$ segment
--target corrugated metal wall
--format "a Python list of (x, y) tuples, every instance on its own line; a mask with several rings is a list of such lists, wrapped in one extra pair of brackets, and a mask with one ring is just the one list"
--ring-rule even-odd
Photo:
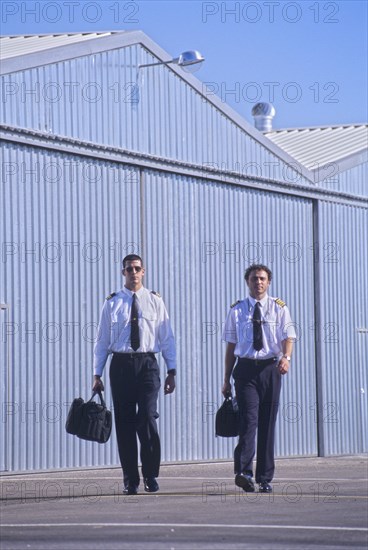
[(10, 392), (9, 380), (10, 366), (10, 337), (6, 341), (4, 337), (4, 327), (9, 326), (10, 321), (9, 310), (8, 306), (3, 299), (5, 295), (5, 286), (3, 289), (0, 284), (0, 301), (2, 305), (0, 312), (1, 337), (0, 342), (0, 375), (2, 383), (0, 389), (1, 424), (0, 437), (0, 471), (8, 470), (9, 462), (7, 459), (8, 450), (11, 443), (10, 432), (9, 426), (6, 425), (6, 417), (9, 406), (6, 404), (11, 401), (9, 392)]
[(76, 156), (53, 154), (41, 149), (4, 145), (4, 163), (12, 163), (20, 171), (2, 182), (2, 284), (0, 300), (9, 303), (9, 322), (2, 317), (2, 347), (11, 346), (10, 364), (1, 363), (1, 379), (7, 381), (8, 393), (2, 412), (8, 445), (3, 449), (5, 469), (22, 470), (116, 463), (115, 445), (98, 446), (79, 442), (66, 434), (64, 427), (68, 405), (75, 396), (89, 397), (92, 381), (92, 350), (96, 327), (104, 297), (121, 283), (119, 274), (121, 257), (130, 251), (138, 249), (140, 240), (139, 174), (128, 167), (101, 162), (93, 164)]
[[(279, 421), (277, 449), (280, 455), (316, 454), (316, 427), (308, 408), (315, 399), (313, 334), (304, 329), (313, 317), (312, 267), (307, 253), (312, 242), (312, 207), (309, 201), (170, 175), (143, 171), (141, 176), (130, 168), (115, 164), (85, 159), (77, 156), (52, 153), (42, 149), (4, 145), (4, 161), (18, 167), (20, 171), (4, 180), (2, 195), (4, 201), (3, 234), (4, 301), (9, 303), (10, 322), (2, 320), (2, 343), (11, 346), (10, 365), (2, 365), (2, 378), (8, 381), (8, 397), (3, 407), (7, 441), (3, 469), (24, 470), (118, 463), (114, 437), (112, 445), (100, 446), (78, 441), (63, 430), (69, 402), (77, 395), (88, 397), (90, 391), (92, 354), (94, 334), (104, 296), (111, 291), (121, 287), (120, 260), (129, 250), (141, 251), (147, 260), (146, 285), (162, 293), (169, 310), (177, 339), (179, 358), (178, 390), (174, 396), (160, 399), (160, 429), (163, 436), (163, 460), (201, 459), (231, 457), (233, 442), (214, 438), (214, 413), (221, 400), (224, 346), (221, 342), (221, 326), (231, 303), (244, 295), (243, 269), (252, 260), (268, 262), (275, 271), (274, 293), (286, 299), (300, 330), (302, 344), (297, 346), (294, 371), (285, 381)], [(294, 284), (300, 280), (304, 281), (301, 289)], [(259, 221), (260, 208), (265, 216)], [(110, 404), (110, 392), (107, 388), (107, 400)]]
[(320, 336), (322, 340), (323, 414), (326, 454), (358, 453), (368, 451), (367, 421), (368, 401), (368, 295), (367, 275), (368, 255), (368, 210), (336, 204), (322, 203), (320, 205), (320, 225), (321, 241), (326, 243), (320, 254), (322, 264), (321, 293), (322, 299)]
[[(309, 201), (274, 195), (246, 189), (152, 173), (145, 175), (146, 198), (145, 210), (147, 221), (145, 252), (147, 263), (155, 268), (150, 278), (151, 287), (158, 286), (169, 306), (177, 332), (179, 353), (178, 392), (175, 399), (175, 414), (177, 421), (173, 426), (170, 418), (166, 413), (164, 433), (173, 436), (170, 456), (183, 459), (231, 457), (233, 442), (214, 438), (214, 414), (222, 399), (221, 392), (225, 346), (221, 340), (222, 326), (231, 303), (247, 295), (243, 269), (253, 261), (266, 262), (276, 273), (271, 292), (276, 296), (282, 296), (289, 304), (300, 338), (293, 361), (294, 366), (290, 377), (285, 377), (278, 429), (277, 450), (280, 455), (307, 455), (317, 453), (316, 426), (311, 408), (315, 402), (314, 334), (308, 328), (314, 317), (313, 284), (313, 264), (310, 260), (313, 240), (312, 227), (312, 206)], [(190, 426), (190, 439), (184, 436)]]
[(357, 196), (361, 196), (368, 197), (368, 163), (366, 162), (347, 170), (337, 173), (338, 165), (337, 163), (332, 163), (328, 170), (331, 175), (319, 183), (320, 186), (327, 189), (351, 194)]

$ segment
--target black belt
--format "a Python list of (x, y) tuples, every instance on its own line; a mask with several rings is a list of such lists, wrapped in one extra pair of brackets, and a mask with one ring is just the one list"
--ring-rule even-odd
[(270, 364), (274, 363), (278, 361), (278, 357), (274, 357), (266, 359), (255, 359), (247, 358), (243, 357), (245, 358), (239, 358), (238, 361), (238, 365), (243, 366), (253, 366), (251, 367), (258, 366), (266, 366)]
[(113, 355), (120, 356), (124, 358), (137, 358), (150, 357), (154, 359), (155, 359), (155, 354), (152, 352), (113, 352)]

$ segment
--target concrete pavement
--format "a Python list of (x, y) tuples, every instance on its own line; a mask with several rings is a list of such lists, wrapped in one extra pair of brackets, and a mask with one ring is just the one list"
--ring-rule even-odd
[(94, 549), (145, 550), (266, 549), (311, 548), (320, 550), (354, 548), (366, 550), (368, 542), (367, 456), (352, 457), (278, 459), (272, 494), (245, 493), (234, 485), (233, 467), (231, 462), (215, 462), (163, 465), (159, 480), (160, 492), (153, 494), (144, 493), (142, 484), (138, 496), (122, 496), (122, 481), (120, 469), (79, 470), (5, 475), (1, 476), (1, 550), (73, 550)]

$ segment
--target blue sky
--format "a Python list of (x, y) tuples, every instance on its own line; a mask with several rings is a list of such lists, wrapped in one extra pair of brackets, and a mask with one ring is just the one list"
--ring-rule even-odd
[(3, 0), (1, 10), (1, 34), (31, 34), (110, 30), (142, 30), (174, 57), (181, 52), (190, 49), (198, 49), (207, 59), (195, 76), (210, 86), (220, 98), (253, 124), (251, 108), (258, 101), (272, 101), (276, 110), (274, 128), (360, 123), (367, 121), (367, 49), (367, 15), (368, 5), (367, 1), (282, 0), (224, 1), (161, 1), (71, 0), (13, 1)]

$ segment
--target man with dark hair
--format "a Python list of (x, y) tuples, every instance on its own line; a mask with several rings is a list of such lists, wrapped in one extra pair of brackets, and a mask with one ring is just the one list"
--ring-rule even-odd
[(122, 273), (125, 279), (124, 287), (119, 291), (107, 297), (102, 310), (94, 353), (94, 391), (103, 390), (104, 386), (101, 377), (108, 355), (113, 354), (110, 366), (110, 380), (114, 409), (115, 423), (119, 454), (124, 480), (123, 493), (130, 495), (137, 494), (139, 482), (137, 434), (140, 442), (140, 454), (145, 492), (155, 492), (160, 489), (156, 480), (159, 474), (160, 460), (160, 442), (157, 426), (157, 403), (160, 384), (159, 368), (154, 353), (162, 352), (167, 368), (167, 375), (164, 387), (165, 394), (171, 394), (175, 390), (176, 354), (174, 338), (165, 306), (161, 296), (156, 292), (147, 290), (142, 282), (145, 271), (141, 257), (132, 253), (124, 258)]
[(262, 264), (253, 264), (247, 268), (245, 272), (244, 278), (246, 281), (248, 283), (251, 272), (256, 270), (257, 271), (265, 271), (267, 274), (269, 283), (271, 283), (272, 279), (272, 273), (270, 269), (266, 266)]
[(256, 477), (260, 492), (267, 493), (272, 491), (271, 483), (274, 473), (274, 435), (281, 388), (281, 376), (288, 373), (293, 345), (296, 335), (287, 306), (281, 299), (269, 297), (268, 292), (272, 277), (271, 269), (261, 264), (253, 264), (245, 271), (245, 279), (250, 293), (246, 299), (237, 301), (231, 307), (226, 320), (223, 333), (223, 340), (227, 342), (225, 358), (225, 373), (222, 391), (224, 397), (232, 393), (230, 378), (233, 375), (240, 418), (239, 440), (234, 452), (235, 484), (247, 492), (255, 492), (253, 477), (253, 461), (255, 454), (255, 441), (257, 429), (257, 454)]

